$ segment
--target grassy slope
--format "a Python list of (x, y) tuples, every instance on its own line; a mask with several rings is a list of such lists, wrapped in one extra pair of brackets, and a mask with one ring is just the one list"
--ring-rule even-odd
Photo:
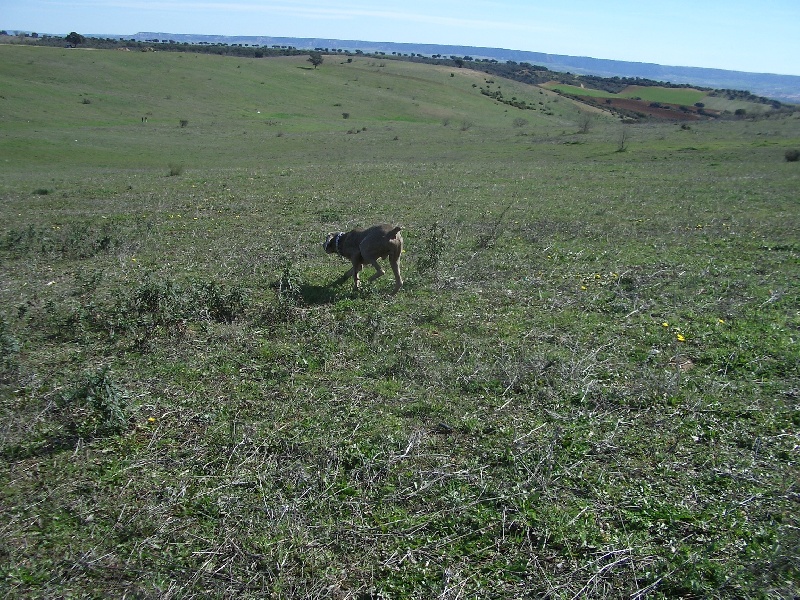
[[(373, 126), (390, 139), (416, 124), (440, 124), (448, 118), (456, 129), (466, 121), (493, 127), (511, 119), (501, 104), (488, 111), (486, 101), (471, 84), (483, 82), (479, 73), (463, 69), (453, 78), (450, 69), (430, 68), (424, 70), (400, 62), (357, 59), (351, 65), (329, 57), (323, 69), (313, 70), (303, 57), (268, 61), (231, 59), (198, 55), (82, 51), (5, 47), (6, 62), (3, 66), (4, 102), (7, 127), (2, 149), (17, 165), (42, 164), (87, 164), (114, 167), (154, 166), (172, 159), (198, 166), (260, 164), (264, 159), (286, 154), (288, 164), (297, 160), (317, 141), (325, 143), (325, 135)], [(512, 82), (509, 87), (530, 98), (546, 97)], [(186, 120), (190, 125), (180, 131), (179, 121)], [(448, 138), (441, 137), (441, 147), (449, 147)]]
[[(0, 574), (9, 597), (77, 595), (163, 597), (540, 597), (631, 597), (788, 597), (798, 593), (796, 483), (798, 349), (797, 164), (783, 161), (784, 150), (800, 145), (799, 120), (642, 126), (628, 129), (628, 151), (618, 152), (619, 124), (597, 117), (589, 133), (579, 136), (576, 106), (547, 92), (497, 80), (506, 98), (521, 97), (540, 108), (522, 112), (480, 95), (478, 73), (359, 58), (349, 65), (330, 58), (315, 72), (303, 59), (249, 61), (205, 56), (0, 47), (3, 128), (0, 138), (2, 362), (2, 461)], [(324, 232), (384, 220), (404, 224), (406, 289), (392, 299), (383, 280), (353, 298), (347, 284), (330, 285), (346, 267), (318, 248)], [(167, 177), (170, 163), (186, 167), (180, 176)]]
[(701, 102), (708, 108), (715, 110), (733, 112), (737, 109), (744, 109), (755, 114), (769, 112), (770, 108), (766, 105), (738, 100), (731, 100), (707, 95), (705, 91), (683, 88), (668, 88), (644, 86), (629, 86), (617, 94), (593, 89), (561, 84), (550, 84), (546, 87), (568, 94), (598, 98), (621, 98), (640, 99), (646, 102), (656, 102), (689, 106)]

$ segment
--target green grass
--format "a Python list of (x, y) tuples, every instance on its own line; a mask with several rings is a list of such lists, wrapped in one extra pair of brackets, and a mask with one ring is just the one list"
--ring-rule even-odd
[(669, 88), (638, 86), (629, 86), (620, 94), (624, 97), (631, 98), (640, 98), (645, 101), (654, 102), (658, 102), (688, 106), (691, 106), (698, 102), (703, 101), (707, 96), (707, 92), (699, 90), (687, 88)]
[[(800, 119), (630, 126), (626, 152), (617, 152), (621, 124), (598, 115), (588, 133), (579, 134), (580, 108), (550, 92), (465, 71), (362, 58), (346, 65), (331, 56), (314, 72), (302, 58), (251, 61), (205, 56), (0, 47), (4, 126), (0, 144), (0, 423), (0, 578), (8, 598), (50, 597), (567, 598), (784, 598), (798, 595), (797, 536), (798, 255), (797, 164), (785, 161), (785, 150), (800, 146)], [(352, 295), (349, 282), (336, 283), (348, 266), (320, 249), (325, 233), (383, 221), (403, 224), (405, 288), (393, 297), (389, 276)], [(521, 111), (479, 93), (486, 85), (537, 107)]]
[(579, 96), (583, 96), (603, 98), (612, 98), (618, 95), (616, 94), (601, 90), (586, 88), (574, 85), (561, 84), (551, 85), (546, 86), (549, 88), (566, 94), (569, 94)]
[(599, 98), (612, 98), (616, 97), (638, 99), (649, 102), (657, 102), (690, 106), (701, 101), (705, 103), (710, 99), (705, 91), (683, 88), (669, 88), (653, 86), (629, 86), (617, 94), (600, 90), (564, 84), (546, 86), (549, 88), (566, 94)]

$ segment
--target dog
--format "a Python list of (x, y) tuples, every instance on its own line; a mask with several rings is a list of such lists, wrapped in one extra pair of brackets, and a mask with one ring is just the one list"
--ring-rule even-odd
[(364, 264), (369, 264), (373, 266), (376, 272), (368, 280), (373, 281), (384, 275), (384, 271), (378, 262), (379, 259), (388, 257), (395, 279), (393, 294), (397, 293), (403, 284), (400, 272), (399, 261), (403, 245), (400, 226), (383, 224), (373, 226), (366, 229), (357, 228), (347, 232), (329, 233), (323, 245), (325, 252), (329, 254), (336, 254), (351, 261), (353, 266), (342, 278), (345, 279), (352, 275), (354, 282), (354, 291), (358, 291), (360, 283), (359, 274)]

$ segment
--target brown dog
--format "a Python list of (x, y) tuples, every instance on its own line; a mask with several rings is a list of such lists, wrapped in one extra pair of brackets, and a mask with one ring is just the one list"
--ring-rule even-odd
[(393, 293), (397, 292), (403, 284), (398, 263), (402, 250), (402, 237), (400, 233), (401, 227), (384, 224), (364, 229), (356, 228), (349, 232), (329, 233), (323, 245), (325, 251), (329, 254), (337, 254), (351, 261), (353, 266), (344, 277), (352, 275), (354, 280), (354, 291), (359, 289), (359, 274), (364, 264), (371, 264), (377, 272), (369, 278), (371, 282), (385, 274), (377, 259), (388, 258), (395, 277), (395, 285)]

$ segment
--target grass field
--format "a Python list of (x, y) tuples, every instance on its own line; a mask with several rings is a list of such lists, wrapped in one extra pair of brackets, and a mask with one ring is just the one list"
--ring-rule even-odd
[[(784, 160), (786, 150), (800, 147), (800, 118), (625, 126), (600, 114), (582, 134), (580, 106), (553, 93), (469, 71), (366, 58), (327, 57), (316, 71), (302, 58), (247, 60), (209, 56), (0, 46), (0, 444), (0, 584), (6, 598), (792, 598), (800, 594), (798, 497), (800, 280), (798, 254), (800, 163)], [(337, 282), (348, 266), (321, 251), (325, 233), (385, 221), (403, 225), (405, 288), (392, 297), (390, 275), (353, 294), (350, 282)], [(535, 108), (521, 111), (479, 93), (486, 84)]]
[[(688, 88), (672, 88), (652, 86), (629, 86), (618, 93), (614, 93), (571, 85), (561, 84), (553, 84), (546, 87), (571, 95), (599, 98), (623, 98), (638, 99), (648, 102), (656, 102), (689, 106), (699, 102), (705, 103), (711, 99), (705, 91)], [(759, 113), (767, 109), (751, 103), (748, 107), (759, 109)]]

